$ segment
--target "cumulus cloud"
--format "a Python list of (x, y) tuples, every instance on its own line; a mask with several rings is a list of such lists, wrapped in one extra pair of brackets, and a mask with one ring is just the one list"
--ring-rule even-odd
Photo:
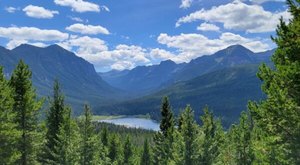
[(184, 17), (180, 18), (176, 23), (176, 27), (177, 27), (184, 23), (195, 22), (193, 21), (201, 20), (213, 22), (217, 22), (222, 23), (225, 29), (236, 30), (242, 30), (251, 33), (256, 33), (276, 31), (275, 30), (281, 16), (287, 21), (292, 16), (286, 11), (278, 12), (274, 13), (264, 10), (263, 6), (255, 5), (250, 5), (240, 2), (236, 1), (231, 3), (214, 7), (209, 10), (202, 9)]
[(82, 0), (54, 0), (54, 3), (61, 6), (71, 7), (73, 12), (74, 11), (81, 13), (86, 12), (100, 12), (100, 6), (94, 3), (89, 2)]
[(243, 37), (239, 35), (226, 32), (228, 33), (223, 33), (216, 39), (210, 39), (203, 35), (194, 33), (190, 34), (182, 34), (174, 36), (170, 36), (167, 34), (163, 33), (158, 36), (157, 41), (162, 44), (166, 45), (167, 47), (172, 48), (178, 49), (178, 53), (174, 58), (170, 58), (177, 62), (189, 62), (190, 60), (203, 55), (210, 55), (214, 53), (219, 50), (223, 49), (231, 45), (238, 44), (242, 45), (251, 50), (255, 52), (259, 52), (264, 51), (270, 49), (270, 46), (259, 39), (247, 38)]
[(47, 45), (41, 42), (30, 42), (26, 40), (18, 40), (12, 39), (14, 40), (10, 40), (6, 45), (7, 50), (8, 49), (12, 49), (22, 44), (28, 44), (33, 45), (39, 47), (46, 47)]
[(180, 8), (184, 8), (185, 9), (190, 7), (193, 1), (194, 0), (182, 0), (181, 3)]
[(97, 70), (106, 71), (113, 69), (120, 70), (131, 69), (139, 65), (146, 65), (151, 63), (149, 54), (147, 49), (145, 49), (139, 46), (133, 45), (128, 45), (122, 44), (118, 45), (111, 50), (109, 50), (105, 42), (98, 38), (94, 38), (87, 36), (80, 37), (78, 36), (71, 36), (69, 39), (57, 44), (68, 50), (74, 51), (76, 55), (85, 59), (94, 65)]
[(55, 14), (59, 14), (59, 12), (58, 11), (54, 11), (46, 9), (44, 7), (29, 5), (27, 6), (22, 10), (26, 13), (27, 16), (35, 18), (42, 18), (46, 19), (53, 18)]
[(6, 38), (9, 39), (23, 40), (42, 41), (61, 41), (67, 39), (68, 39), (69, 35), (67, 33), (63, 33), (57, 30), (53, 30), (41, 29), (34, 27), (0, 27), (0, 37)]
[(11, 7), (5, 7), (5, 10), (9, 13), (15, 13), (15, 11), (19, 10), (19, 8)]
[(78, 33), (85, 34), (105, 34), (107, 35), (111, 33), (105, 28), (99, 25), (98, 26), (88, 25), (81, 24), (77, 23), (78, 24), (69, 25), (71, 26), (66, 27), (66, 30)]
[(197, 28), (197, 30), (204, 31), (218, 31), (216, 32), (220, 31), (220, 28), (214, 24), (204, 23), (200, 24)]

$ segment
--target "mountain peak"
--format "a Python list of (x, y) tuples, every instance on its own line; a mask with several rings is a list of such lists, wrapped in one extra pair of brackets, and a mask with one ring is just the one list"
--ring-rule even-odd
[(161, 60), (160, 65), (170, 65), (177, 64), (175, 62), (169, 59), (169, 60), (162, 61)]
[(234, 52), (249, 52), (254, 53), (252, 51), (242, 45), (236, 44), (238, 45), (232, 45), (228, 47), (225, 49), (223, 49), (231, 52), (231, 53)]
[(62, 49), (66, 50), (64, 48), (56, 44), (52, 44), (54, 45), (50, 45), (45, 48), (52, 49)]
[(22, 44), (18, 46), (11, 50), (25, 49), (29, 49), (27, 48), (33, 49), (31, 48), (37, 49), (41, 49), (41, 48), (33, 45), (27, 44)]

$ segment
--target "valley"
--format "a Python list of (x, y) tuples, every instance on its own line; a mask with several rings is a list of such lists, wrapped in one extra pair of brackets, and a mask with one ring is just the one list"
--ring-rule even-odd
[(172, 103), (174, 112), (178, 114), (182, 108), (189, 104), (194, 107), (196, 116), (201, 115), (203, 107), (207, 105), (214, 111), (216, 116), (220, 116), (225, 124), (229, 125), (237, 119), (241, 111), (247, 109), (246, 105), (248, 100), (259, 100), (265, 98), (260, 89), (261, 84), (256, 75), (258, 66), (262, 63), (266, 63), (271, 65), (270, 58), (274, 50), (258, 53), (254, 53), (248, 49), (240, 45), (234, 45), (210, 55), (203, 56), (195, 59), (188, 63), (183, 63), (177, 64), (171, 60), (163, 61), (159, 64), (150, 66), (139, 66), (131, 70), (116, 71), (116, 70), (104, 73), (97, 73), (92, 64), (57, 45), (49, 46), (45, 48), (41, 48), (29, 45), (22, 45), (12, 50), (8, 50), (4, 48), (0, 48), (0, 64), (4, 66), (4, 71), (7, 76), (11, 75), (12, 69), (21, 58), (25, 61), (33, 72), (33, 83), (40, 97), (48, 97), (47, 95), (52, 89), (52, 83), (56, 78), (61, 83), (62, 91), (66, 93), (66, 101), (74, 110), (74, 115), (79, 115), (82, 107), (84, 103), (89, 103), (93, 108), (94, 115), (141, 115), (150, 114), (152, 119), (159, 120), (159, 104), (163, 96), (169, 96)]

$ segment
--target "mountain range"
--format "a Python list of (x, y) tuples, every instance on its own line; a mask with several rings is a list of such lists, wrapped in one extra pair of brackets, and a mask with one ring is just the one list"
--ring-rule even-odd
[(122, 114), (126, 115), (149, 114), (154, 118), (158, 118), (161, 97), (165, 96), (169, 96), (174, 110), (177, 113), (189, 103), (195, 108), (196, 116), (202, 113), (201, 109), (206, 105), (210, 106), (217, 116), (222, 116), (223, 121), (233, 122), (242, 110), (246, 109), (247, 100), (258, 100), (264, 97), (260, 89), (261, 82), (256, 78), (256, 74), (259, 64), (263, 62), (271, 64), (270, 57), (274, 52), (274, 50), (259, 53), (255, 53), (240, 45), (234, 45), (210, 55), (202, 56), (193, 60), (188, 63), (177, 64), (171, 60), (163, 61), (159, 65), (145, 66), (139, 66), (130, 70), (118, 71), (114, 70), (104, 73), (97, 73), (92, 64), (77, 56), (73, 53), (64, 49), (57, 45), (53, 45), (43, 48), (23, 44), (11, 50), (0, 47), (0, 65), (4, 67), (5, 76), (9, 77), (19, 60), (22, 59), (28, 64), (33, 73), (32, 81), (40, 97), (51, 96), (53, 81), (57, 78), (60, 82), (68, 103), (75, 109), (75, 114), (79, 114), (81, 108), (84, 103), (91, 103), (95, 114)]
[(71, 105), (75, 109), (75, 112), (79, 112), (85, 102), (94, 105), (99, 102), (103, 102), (114, 97), (114, 95), (117, 95), (118, 91), (105, 82), (96, 72), (92, 64), (77, 56), (73, 53), (66, 50), (57, 45), (53, 45), (43, 48), (37, 47), (31, 45), (23, 44), (11, 50), (0, 47), (0, 65), (4, 67), (4, 73), (8, 78), (21, 58), (26, 64), (28, 64), (32, 73), (32, 80), (39, 96), (44, 97), (51, 96), (53, 83), (55, 79), (58, 79), (61, 85), (62, 89), (66, 96), (67, 103)]
[(163, 96), (169, 96), (174, 110), (177, 113), (188, 104), (195, 108), (195, 114), (200, 115), (203, 107), (207, 105), (212, 108), (216, 115), (222, 116), (223, 121), (231, 123), (236, 119), (242, 110), (246, 110), (248, 100), (261, 100), (264, 96), (260, 89), (261, 83), (256, 76), (260, 63), (266, 63), (271, 65), (270, 57), (274, 53), (275, 49), (264, 52), (255, 53), (240, 45), (234, 45), (219, 51), (214, 54), (200, 57), (188, 63), (176, 64), (170, 60), (161, 62), (159, 65), (149, 66), (143, 66), (137, 67), (131, 70), (119, 71), (113, 71), (105, 73), (100, 73), (103, 79), (113, 86), (125, 90), (137, 92), (143, 95), (135, 99), (120, 102), (100, 107), (96, 109), (102, 109), (119, 114), (133, 115), (139, 113), (143, 114), (148, 113), (154, 118), (158, 118), (160, 101)]
[(234, 45), (219, 51), (212, 55), (202, 56), (193, 60), (188, 63), (177, 64), (171, 60), (163, 61), (158, 65), (148, 66), (139, 66), (131, 70), (118, 71), (114, 70), (104, 73), (99, 73), (100, 76), (107, 82), (114, 87), (132, 93), (139, 95), (143, 95), (148, 94), (154, 91), (157, 91), (177, 82), (189, 80), (201, 75), (218, 70), (225, 68), (232, 67), (249, 64), (258, 64), (262, 62), (266, 62), (269, 63), (270, 61), (269, 57), (273, 54), (274, 50), (267, 51), (265, 52), (255, 53), (244, 47), (240, 45)]

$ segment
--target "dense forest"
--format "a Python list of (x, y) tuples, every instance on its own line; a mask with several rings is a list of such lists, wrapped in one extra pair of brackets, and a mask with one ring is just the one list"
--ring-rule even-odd
[(277, 49), (272, 58), (275, 67), (271, 68), (264, 64), (260, 66), (257, 76), (263, 81), (262, 90), (267, 95), (266, 99), (259, 102), (249, 102), (247, 111), (241, 113), (239, 121), (226, 130), (222, 126), (220, 119), (215, 118), (208, 106), (203, 109), (204, 114), (200, 118), (200, 125), (196, 122), (193, 110), (188, 104), (179, 116), (174, 117), (168, 97), (163, 97), (161, 107), (161, 114), (160, 131), (156, 132), (137, 130), (127, 130), (121, 127), (116, 127), (92, 122), (91, 108), (86, 104), (83, 108), (83, 118), (72, 118), (72, 110), (64, 101), (64, 97), (58, 81), (54, 81), (53, 94), (48, 100), (49, 104), (47, 109), (46, 120), (40, 120), (40, 111), (46, 99), (38, 99), (31, 81), (31, 72), (24, 62), (20, 61), (8, 81), (0, 68), (0, 164), (20, 164), (24, 165), (41, 164), (73, 164), (112, 164), (129, 165), (133, 164), (150, 165), (167, 165), (232, 164), (282, 164), (293, 165), (300, 164), (300, 44), (300, 0), (288, 0), (289, 10), (293, 17), (288, 24), (281, 19), (277, 29), (277, 37), (272, 38), (277, 45)]

